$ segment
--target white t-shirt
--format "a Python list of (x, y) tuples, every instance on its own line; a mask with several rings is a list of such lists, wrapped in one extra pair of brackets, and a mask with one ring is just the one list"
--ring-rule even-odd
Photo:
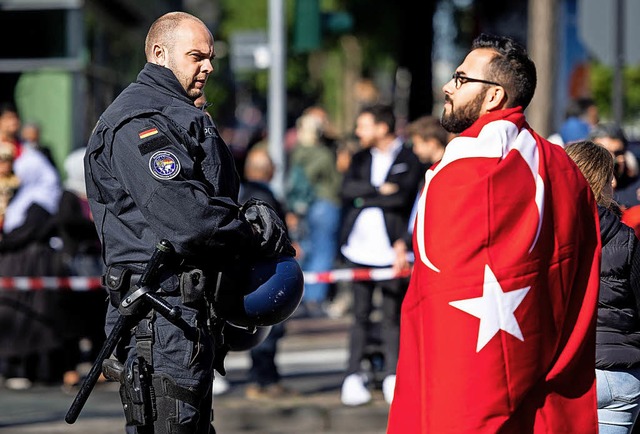
[[(341, 249), (342, 254), (349, 260), (358, 264), (374, 266), (391, 266), (396, 256), (388, 236), (382, 209), (378, 207), (367, 207), (360, 212), (349, 235), (347, 242)], [(374, 147), (370, 151), (372, 155), (371, 177), (370, 181), (373, 186), (378, 187), (384, 183), (390, 169), (402, 147), (402, 142), (398, 137), (385, 152)]]

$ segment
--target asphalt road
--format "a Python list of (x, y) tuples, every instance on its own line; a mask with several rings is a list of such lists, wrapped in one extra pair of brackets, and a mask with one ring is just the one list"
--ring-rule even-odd
[[(249, 360), (247, 353), (231, 353), (225, 363), (231, 388), (226, 394), (214, 397), (215, 424), (218, 434), (258, 433), (262, 434), (291, 433), (358, 433), (381, 434), (385, 432), (388, 407), (378, 389), (373, 390), (374, 400), (366, 406), (351, 408), (342, 406), (339, 400), (339, 391), (346, 365), (349, 318), (337, 319), (301, 319), (287, 321), (287, 333), (281, 342), (277, 361), (285, 386), (297, 392), (295, 396), (269, 401), (250, 401), (243, 397)], [(124, 432), (124, 421), (116, 383), (103, 383), (96, 386), (75, 423), (70, 425), (63, 421), (76, 392), (65, 392), (58, 386), (37, 386), (25, 391), (0, 390), (0, 434), (63, 433), (119, 434)]]

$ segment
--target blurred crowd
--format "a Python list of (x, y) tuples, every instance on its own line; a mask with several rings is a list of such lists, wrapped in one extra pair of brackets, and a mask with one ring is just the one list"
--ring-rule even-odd
[[(0, 104), (0, 276), (100, 276), (102, 272), (99, 242), (86, 199), (83, 164), (84, 149), (71, 152), (64, 161), (65, 182), (62, 182), (62, 172), (55, 164), (49, 149), (40, 142), (40, 129), (36, 123), (22, 123), (18, 112), (10, 103)], [(80, 366), (86, 367), (102, 344), (105, 295), (99, 291), (70, 292), (56, 291), (26, 291), (5, 290), (0, 293), (0, 373), (4, 380), (4, 387), (16, 389), (28, 389), (34, 382), (49, 383), (61, 383), (69, 388), (76, 385), (81, 378)]]
[[(226, 131), (242, 180), (240, 202), (255, 196), (272, 204), (285, 221), (296, 249), (296, 257), (305, 273), (322, 272), (340, 268), (389, 268), (398, 273), (412, 266), (412, 234), (416, 205), (427, 169), (440, 160), (452, 136), (441, 126), (438, 117), (423, 116), (405, 125), (397, 124), (392, 106), (375, 104), (361, 108), (352, 131), (340, 136), (323, 106), (313, 105), (302, 111), (286, 134), (284, 148), (286, 152), (284, 195), (277, 198), (269, 185), (276, 169), (267, 149), (268, 136), (260, 113), (249, 110), (242, 119), (253, 131), (238, 130), (239, 137), (233, 137), (233, 131)], [(41, 142), (38, 124), (22, 121), (13, 105), (1, 104), (0, 115), (0, 276), (100, 276), (103, 272), (100, 245), (86, 199), (83, 158), (84, 148), (71, 151), (58, 168), (49, 149)], [(2, 290), (0, 296), (0, 372), (5, 388), (24, 389), (37, 382), (59, 384), (68, 389), (78, 385), (104, 340), (103, 330), (106, 295), (100, 291), (26, 291)], [(408, 277), (388, 280), (306, 284), (303, 299), (293, 318), (302, 319), (351, 317), (349, 360), (340, 394), (344, 405), (360, 405), (371, 401), (371, 387), (380, 387), (387, 402), (392, 401), (399, 339), (400, 308), (408, 283)], [(600, 122), (596, 105), (590, 99), (572, 100), (563, 125), (549, 140), (563, 146), (588, 138), (605, 147), (614, 158), (614, 199), (620, 207), (623, 221), (640, 234), (640, 165), (633, 147), (620, 127)], [(285, 335), (286, 323), (274, 327), (266, 340), (250, 352), (252, 364), (245, 394), (248, 399), (272, 399), (296, 392), (283, 387), (275, 360), (279, 341)], [(220, 378), (213, 387), (216, 394), (224, 393), (230, 385)], [(232, 144), (242, 142), (240, 151)]]

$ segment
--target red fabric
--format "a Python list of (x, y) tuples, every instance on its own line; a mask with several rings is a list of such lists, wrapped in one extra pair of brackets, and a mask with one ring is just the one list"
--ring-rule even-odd
[(636, 235), (640, 238), (640, 205), (636, 205), (631, 207), (624, 210), (622, 214), (621, 221), (631, 227), (634, 231)]
[(10, 142), (15, 145), (15, 151), (14, 160), (20, 157), (22, 153), (23, 147), (22, 143), (18, 140), (16, 139)]
[[(448, 145), (442, 161), (428, 172), (414, 232), (415, 262), (410, 284), (402, 308), (400, 349), (395, 394), (389, 415), (388, 434), (427, 433), (439, 434), (484, 433), (597, 433), (595, 382), (595, 323), (599, 283), (600, 249), (597, 209), (590, 189), (562, 148), (541, 138), (530, 129), (520, 108), (485, 115)], [(511, 300), (511, 309), (492, 311), (498, 300)], [(484, 310), (477, 317), (469, 313), (482, 296)]]

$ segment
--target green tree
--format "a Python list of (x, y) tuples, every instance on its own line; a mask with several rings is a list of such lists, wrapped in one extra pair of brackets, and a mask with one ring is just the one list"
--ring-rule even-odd
[[(613, 118), (612, 100), (613, 68), (601, 63), (593, 63), (591, 66), (591, 86), (594, 99), (603, 118)], [(625, 87), (624, 104), (624, 115), (626, 121), (637, 120), (640, 116), (640, 65), (625, 67), (623, 71), (623, 78)]]
[[(322, 26), (319, 49), (311, 52), (301, 52), (294, 49), (294, 25), (296, 0), (285, 0), (287, 31), (287, 61), (286, 84), (290, 100), (287, 105), (291, 115), (297, 115), (305, 104), (319, 102), (335, 114), (342, 111), (340, 105), (346, 91), (342, 78), (345, 53), (342, 40), (345, 31), (356, 38), (362, 50), (362, 75), (371, 78), (383, 76), (391, 83), (399, 64), (414, 72), (414, 77), (412, 95), (417, 97), (417, 103), (412, 102), (410, 110), (414, 112), (414, 116), (430, 112), (432, 103), (430, 56), (431, 50), (432, 16), (435, 0), (426, 2), (427, 14), (423, 10), (424, 3), (400, 0), (391, 8), (388, 2), (377, 0), (319, 0)], [(220, 22), (214, 36), (218, 41), (229, 41), (234, 32), (252, 30), (268, 30), (268, 0), (220, 0)], [(219, 60), (218, 71), (208, 86), (207, 93), (213, 103), (212, 113), (227, 107), (228, 103), (217, 98), (234, 99), (234, 83), (240, 82), (244, 87), (254, 89), (265, 97), (268, 85), (268, 70), (258, 71), (232, 76), (228, 56)], [(330, 20), (338, 16), (343, 18), (347, 12), (352, 19), (352, 27), (344, 25), (344, 20)], [(230, 74), (228, 79), (219, 79), (222, 72)]]

